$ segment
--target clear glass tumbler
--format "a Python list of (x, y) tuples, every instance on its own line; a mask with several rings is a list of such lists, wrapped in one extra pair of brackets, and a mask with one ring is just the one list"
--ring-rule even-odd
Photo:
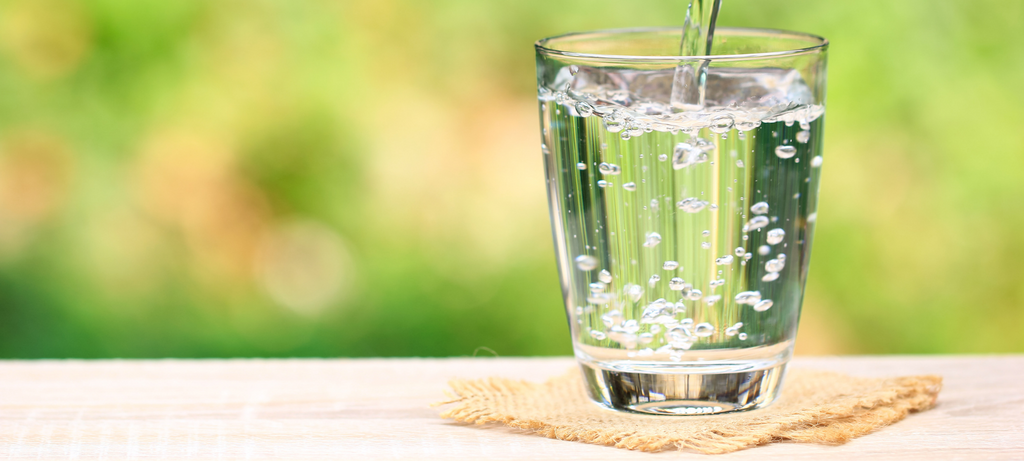
[(803, 295), (815, 222), (822, 154), (827, 40), (812, 35), (770, 30), (719, 28), (716, 32), (712, 56), (678, 57), (681, 28), (619, 30), (571, 34), (540, 40), (536, 45), (542, 144), (554, 238), (562, 288), (576, 356), (583, 370), (590, 398), (607, 407), (650, 414), (691, 415), (745, 410), (767, 405), (775, 398), (793, 347)]

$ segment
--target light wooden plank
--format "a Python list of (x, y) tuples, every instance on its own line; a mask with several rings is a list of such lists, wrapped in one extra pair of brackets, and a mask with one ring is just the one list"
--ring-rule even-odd
[[(467, 426), (440, 419), (429, 404), (442, 399), (447, 380), (454, 377), (506, 376), (541, 381), (574, 365), (570, 358), (455, 359), (56, 361), (0, 361), (0, 459), (485, 459), (699, 459), (706, 455), (671, 452), (652, 454), (547, 439), (496, 426)], [(853, 357), (797, 358), (793, 366), (835, 370), (862, 376), (941, 374), (946, 383), (936, 408), (839, 447), (802, 444), (777, 444), (720, 456), (715, 459), (969, 459), (1024, 459), (1024, 356), (959, 356), (955, 357)]]

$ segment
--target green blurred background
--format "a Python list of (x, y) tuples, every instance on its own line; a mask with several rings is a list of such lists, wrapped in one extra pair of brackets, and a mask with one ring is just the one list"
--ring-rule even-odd
[[(0, 357), (436, 356), (485, 354), (519, 355), (571, 353), (550, 240), (537, 126), (533, 41), (544, 36), (587, 29), (682, 23), (685, 1), (531, 0), (332, 0), (1, 0), (0, 5)], [(787, 28), (820, 34), (831, 40), (825, 168), (815, 247), (797, 353), (932, 353), (1024, 351), (1024, 72), (1024, 3), (1017, 1), (897, 1), (725, 0), (720, 25)]]

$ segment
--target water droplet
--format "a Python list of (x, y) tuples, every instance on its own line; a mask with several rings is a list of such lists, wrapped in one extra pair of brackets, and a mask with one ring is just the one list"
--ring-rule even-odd
[(577, 169), (580, 170), (586, 170), (587, 167), (586, 163), (580, 162), (581, 163), (577, 163)]
[(784, 253), (780, 253), (777, 257), (780, 261), (785, 262), (786, 260), (786, 256)]
[(599, 170), (602, 174), (611, 175), (617, 175), (621, 173), (621, 169), (618, 165), (603, 162), (598, 165)]
[(595, 282), (589, 284), (590, 291), (593, 293), (600, 293), (604, 291), (606, 287), (605, 283), (601, 282)]
[(722, 115), (718, 115), (711, 119), (710, 123), (709, 130), (715, 133), (722, 134), (727, 132), (733, 128), (734, 124), (734, 120), (732, 116), (728, 114), (724, 114)]
[(812, 167), (816, 168), (821, 166), (823, 162), (823, 160), (822, 156), (818, 155), (813, 158), (811, 162), (811, 167)]
[(711, 248), (711, 244), (708, 242), (703, 242), (702, 241), (701, 246), (703, 249), (709, 249)]
[(750, 206), (751, 212), (756, 215), (763, 215), (768, 213), (769, 209), (769, 205), (765, 202), (758, 202)]
[(775, 152), (778, 157), (784, 159), (788, 159), (793, 157), (796, 153), (796, 148), (792, 146), (786, 145), (781, 145), (775, 148)]
[(604, 117), (603, 122), (606, 130), (613, 133), (621, 132), (624, 126), (622, 121), (613, 117), (614, 115), (614, 111), (612, 116)]
[(646, 238), (645, 242), (642, 246), (649, 247), (655, 247), (660, 243), (662, 239), (660, 235), (656, 232), (650, 232), (646, 234)]
[(809, 140), (810, 136), (810, 132), (805, 130), (797, 133), (795, 137), (796, 141), (800, 143), (807, 143)]
[(736, 295), (734, 299), (737, 304), (742, 304), (753, 305), (761, 300), (761, 295), (759, 291), (744, 291)]
[(598, 187), (603, 188), (605, 188), (609, 186), (611, 184), (605, 180), (598, 180), (597, 183)]
[(747, 334), (745, 333), (740, 333), (738, 336), (739, 339), (742, 340), (746, 340), (747, 338)]
[(761, 245), (758, 249), (758, 254), (764, 256), (764, 255), (768, 255), (771, 251), (771, 247), (767, 245)]
[(709, 202), (700, 200), (694, 197), (690, 197), (682, 200), (677, 203), (677, 207), (682, 210), (689, 213), (696, 213), (702, 210), (707, 206)]
[(765, 267), (766, 271), (771, 272), (780, 272), (784, 268), (785, 264), (784, 260), (776, 259), (770, 259), (765, 263)]
[(809, 122), (805, 121), (799, 121), (799, 126), (800, 126), (802, 130), (808, 130), (810, 129), (810, 125)]
[(623, 184), (623, 188), (628, 191), (635, 191), (637, 187), (635, 182), (630, 182)]
[(734, 254), (738, 257), (743, 257), (746, 251), (744, 247), (740, 246), (742, 247), (738, 247), (734, 250)]
[(739, 168), (744, 168), (744, 162), (741, 160), (737, 160), (736, 162), (736, 166)]
[(671, 261), (665, 261), (663, 265), (663, 269), (668, 271), (672, 271), (677, 269), (679, 267), (679, 263), (677, 261), (673, 261), (669, 260)]
[(782, 242), (785, 236), (785, 230), (779, 228), (768, 230), (766, 240), (769, 245), (774, 245)]
[(609, 284), (610, 284), (613, 280), (612, 276), (608, 270), (601, 270), (598, 275), (599, 282), (600, 281), (604, 283)]
[(714, 332), (714, 326), (709, 323), (700, 323), (695, 326), (694, 331), (694, 335), (701, 337), (706, 337), (711, 336)]
[(649, 287), (653, 289), (656, 285), (659, 280), (660, 280), (660, 276), (656, 274), (653, 274), (649, 279), (648, 283)]
[(606, 339), (606, 335), (602, 332), (597, 330), (591, 330), (590, 332), (590, 336), (594, 339), (600, 341)]
[(632, 130), (625, 130), (620, 133), (621, 140), (629, 140), (632, 136)]
[(690, 300), (700, 300), (703, 295), (703, 293), (698, 289), (693, 289), (685, 296)]
[(725, 255), (721, 257), (715, 259), (716, 266), (717, 265), (728, 265), (733, 263), (734, 259), (735, 258), (731, 255)]
[(578, 268), (583, 271), (590, 271), (596, 268), (599, 262), (594, 256), (586, 255), (579, 255), (575, 260)]
[(747, 226), (748, 230), (755, 230), (766, 226), (770, 223), (769, 219), (765, 216), (755, 216), (748, 221)]
[(769, 272), (760, 279), (764, 282), (770, 282), (775, 280), (779, 278), (780, 274), (777, 272)]
[(753, 308), (755, 311), (762, 312), (767, 310), (772, 307), (773, 303), (772, 300), (767, 299), (757, 302), (759, 303), (754, 304)]

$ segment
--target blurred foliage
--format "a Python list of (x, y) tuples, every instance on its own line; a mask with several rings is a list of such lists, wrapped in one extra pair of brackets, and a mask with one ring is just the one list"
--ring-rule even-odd
[[(0, 357), (428, 356), (471, 355), (482, 345), (501, 355), (570, 354), (550, 238), (536, 120), (533, 40), (573, 30), (680, 23), (683, 1), (533, 0), (502, 1), (324, 0), (0, 0)], [(805, 30), (831, 39), (829, 109), (821, 208), (798, 352), (820, 353), (999, 352), (1024, 350), (1024, 240), (1017, 235), (1024, 226), (1024, 135), (1024, 4), (1016, 1), (881, 1), (844, 2), (728, 0), (720, 24)]]

